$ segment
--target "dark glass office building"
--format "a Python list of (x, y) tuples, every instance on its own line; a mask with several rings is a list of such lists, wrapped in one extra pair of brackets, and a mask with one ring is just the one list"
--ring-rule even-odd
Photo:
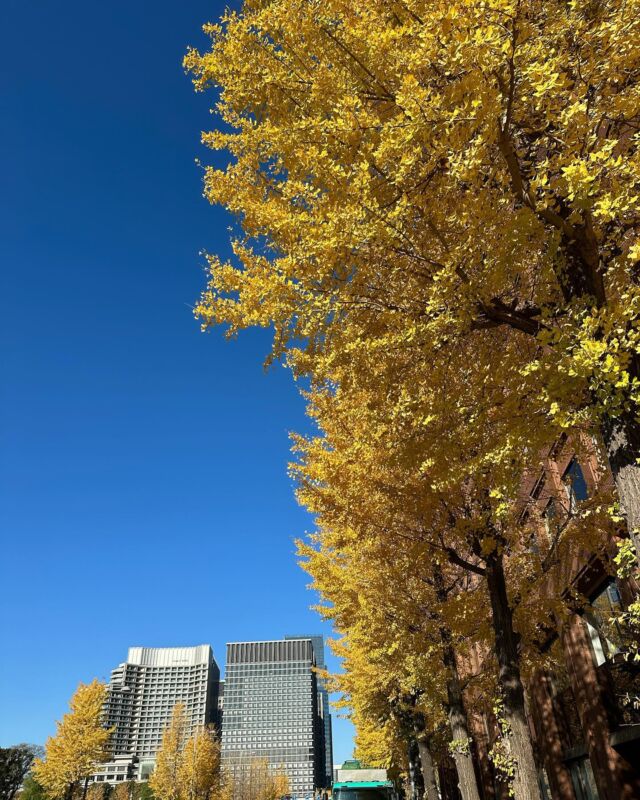
[[(325, 777), (322, 786), (328, 788), (332, 786), (333, 775), (332, 727), (329, 700), (329, 694), (322, 676), (317, 676), (317, 683), (324, 742), (324, 769)], [(326, 670), (324, 639), (322, 635), (287, 635), (284, 640), (309, 639), (312, 643), (316, 666), (320, 670)]]
[(311, 638), (292, 638), (287, 640), (228, 643), (224, 693), (224, 710), (222, 720), (222, 757), (224, 766), (237, 778), (253, 759), (266, 759), (272, 767), (282, 769), (288, 774), (292, 796), (299, 798), (312, 797), (315, 788), (325, 785), (326, 779), (323, 711), (315, 672), (316, 658)]

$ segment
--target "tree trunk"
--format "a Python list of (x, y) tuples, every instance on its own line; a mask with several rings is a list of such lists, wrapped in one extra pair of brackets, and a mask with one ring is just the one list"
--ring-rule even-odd
[(424, 796), (425, 800), (438, 800), (439, 798), (436, 782), (434, 761), (427, 741), (423, 738), (418, 738), (417, 742), (424, 784)]
[(82, 795), (82, 800), (86, 800), (87, 793), (88, 787), (88, 782), (89, 780), (87, 776), (84, 780), (83, 790)]
[(508, 600), (502, 553), (496, 549), (486, 559), (486, 573), (488, 588), (492, 609), (492, 620), (495, 637), (495, 647), (499, 668), (499, 683), (504, 703), (504, 715), (511, 731), (504, 737), (510, 754), (516, 761), (515, 776), (513, 782), (513, 789), (516, 800), (542, 800), (537, 778), (537, 773), (530, 734), (525, 712), (524, 691), (519, 668), (518, 637), (513, 627), (513, 616)]
[(610, 466), (622, 509), (626, 519), (629, 534), (635, 546), (637, 556), (640, 563), (640, 465), (637, 460), (640, 456), (640, 424), (631, 413), (626, 413), (614, 418), (606, 418), (603, 422), (601, 429)]
[[(451, 632), (444, 626), (440, 626), (440, 635), (443, 648), (443, 661), (447, 675), (447, 698), (446, 707), (454, 746), (452, 753), (458, 777), (458, 787), (463, 800), (480, 800), (478, 787), (471, 749), (471, 738), (469, 732), (455, 653), (451, 640)], [(434, 571), (434, 581), (438, 598), (442, 603), (447, 599), (442, 574), (437, 565)]]
[(420, 800), (423, 793), (423, 786), (421, 766), (419, 757), (415, 760), (418, 755), (416, 743), (412, 738), (408, 748), (409, 774), (412, 800)]
[(450, 643), (444, 643), (443, 660), (448, 673), (447, 682), (447, 710), (454, 747), (452, 753), (458, 777), (460, 792), (463, 800), (480, 800), (477, 782), (471, 749), (471, 738), (469, 732), (455, 656), (454, 650)]

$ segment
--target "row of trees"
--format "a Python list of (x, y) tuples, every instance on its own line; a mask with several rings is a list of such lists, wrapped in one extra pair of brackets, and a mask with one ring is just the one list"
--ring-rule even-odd
[(176, 704), (171, 720), (164, 733), (161, 747), (157, 755), (155, 769), (149, 781), (154, 796), (162, 800), (278, 800), (290, 794), (288, 777), (282, 769), (273, 769), (266, 759), (250, 757), (232, 772), (221, 769), (219, 740), (213, 730), (200, 729), (187, 738), (184, 708), (181, 704)]
[(236, 765), (233, 775), (227, 776), (227, 795), (235, 800), (281, 800), (290, 796), (290, 785), (288, 777), (284, 769), (271, 767), (266, 758), (254, 757), (250, 756), (240, 764)]
[(155, 769), (148, 782), (155, 796), (161, 800), (221, 800), (227, 797), (226, 788), (221, 773), (219, 740), (215, 732), (206, 728), (199, 728), (189, 736), (184, 706), (178, 703), (174, 709), (172, 718), (163, 735), (161, 746), (157, 754)]
[(251, 758), (232, 776), (222, 771), (219, 739), (215, 730), (204, 727), (192, 729), (186, 716), (184, 704), (178, 703), (164, 732), (155, 767), (148, 783), (122, 781), (112, 786), (104, 782), (89, 783), (100, 764), (111, 758), (110, 742), (113, 731), (104, 726), (104, 709), (107, 687), (96, 680), (89, 684), (80, 684), (70, 703), (70, 710), (57, 725), (56, 735), (47, 740), (44, 755), (35, 748), (24, 745), (0, 751), (0, 788), (3, 792), (1, 800), (12, 800), (33, 764), (32, 776), (25, 781), (20, 796), (21, 800), (232, 800), (277, 800), (289, 794), (289, 782), (283, 770), (270, 768), (266, 760)]
[[(189, 50), (184, 62), (199, 91), (218, 86), (219, 128), (203, 135), (204, 144), (232, 155), (227, 167), (205, 169), (205, 193), (238, 217), (231, 262), (209, 255), (210, 281), (195, 311), (204, 328), (224, 324), (230, 336), (253, 324), (274, 330), (272, 359), (284, 359), (302, 385), (318, 434), (294, 439), (300, 500), (316, 517), (317, 531), (299, 550), (338, 630), (347, 673), (338, 681), (357, 722), (360, 752), (372, 758), (405, 752), (408, 739), (418, 742), (428, 798), (437, 797), (434, 761), (453, 756), (463, 800), (479, 798), (468, 714), (486, 710), (499, 731), (491, 754), (494, 767), (518, 800), (540, 799), (525, 703), (525, 681), (543, 666), (561, 667), (556, 654), (541, 647), (585, 599), (559, 593), (569, 555), (586, 550), (607, 559), (606, 544), (625, 520), (633, 543), (640, 527), (640, 348), (640, 152), (639, 145), (640, 3), (617, 0), (585, 4), (531, 0), (276, 0), (246, 3), (205, 30), (213, 39), (210, 51)], [(618, 495), (600, 486), (584, 504), (575, 504), (570, 485), (563, 499), (547, 480), (533, 500), (526, 488), (544, 456), (569, 439), (579, 451), (595, 447), (593, 436), (604, 443)], [(540, 519), (540, 491), (556, 512)], [(637, 549), (624, 549), (630, 570), (637, 564)]]
[(155, 797), (149, 786), (148, 782), (139, 782), (131, 780), (127, 780), (114, 784), (110, 784), (105, 782), (93, 783), (88, 787), (87, 796), (88, 800), (155, 800)]

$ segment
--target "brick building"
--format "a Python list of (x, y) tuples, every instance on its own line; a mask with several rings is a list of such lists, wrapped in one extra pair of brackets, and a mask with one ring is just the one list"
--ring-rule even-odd
[[(539, 643), (542, 650), (553, 654), (560, 668), (536, 672), (527, 683), (527, 703), (542, 791), (547, 800), (637, 800), (640, 796), (640, 665), (627, 657), (629, 633), (617, 625), (613, 615), (624, 610), (638, 595), (638, 586), (633, 579), (616, 579), (612, 558), (616, 553), (618, 532), (612, 529), (598, 553), (578, 548), (549, 576), (544, 592), (565, 598), (563, 618), (551, 620), (545, 640)], [(558, 519), (588, 500), (596, 491), (613, 485), (595, 443), (585, 436), (578, 444), (560, 440), (525, 484), (522, 505), (523, 521), (532, 522), (535, 533), (529, 547), (547, 551)], [(491, 714), (475, 714), (470, 717), (478, 778), (485, 800), (500, 800), (507, 795), (491, 767), (488, 752), (498, 732)], [(480, 654), (471, 669), (481, 671), (483, 659)], [(458, 789), (446, 791), (455, 800)]]

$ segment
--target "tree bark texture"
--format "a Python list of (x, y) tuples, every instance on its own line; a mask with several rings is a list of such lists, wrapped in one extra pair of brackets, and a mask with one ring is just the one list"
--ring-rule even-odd
[(602, 425), (602, 433), (612, 474), (617, 490), (622, 510), (626, 519), (627, 527), (636, 549), (637, 556), (640, 563), (640, 465), (637, 460), (640, 456), (640, 424), (631, 413), (627, 413), (615, 418), (606, 418)]
[[(450, 632), (445, 626), (440, 626), (440, 634), (443, 650), (443, 661), (447, 675), (447, 694), (446, 709), (453, 741), (460, 743), (460, 747), (455, 747), (452, 754), (458, 778), (458, 787), (463, 800), (480, 800), (480, 797), (470, 744), (471, 740), (463, 698), (457, 663)], [(437, 598), (443, 602), (447, 599), (442, 572), (436, 567), (434, 571), (434, 578)]]
[(487, 557), (486, 570), (488, 588), (492, 610), (492, 621), (495, 638), (495, 647), (499, 668), (499, 682), (504, 704), (504, 715), (510, 729), (509, 733), (505, 738), (510, 755), (515, 759), (516, 765), (513, 789), (516, 800), (542, 800), (537, 778), (537, 773), (530, 733), (525, 712), (524, 691), (519, 668), (518, 637), (514, 629), (512, 610), (509, 605), (502, 553), (496, 550)]
[(459, 788), (459, 783), (455, 763), (451, 757), (447, 757), (439, 760), (438, 765), (438, 783), (440, 792), (441, 800), (461, 800), (461, 794)]
[[(605, 444), (610, 466), (630, 535), (635, 545), (639, 564), (640, 562), (640, 466), (636, 461), (640, 455), (640, 422), (632, 412), (627, 411), (613, 417), (606, 417), (600, 427)], [(607, 306), (607, 300), (598, 242), (593, 227), (593, 220), (587, 211), (583, 225), (574, 226), (571, 237), (564, 236), (564, 248), (568, 258), (566, 273), (558, 273), (565, 300), (569, 302), (576, 298), (591, 297), (598, 309)], [(629, 370), (632, 378), (640, 377), (640, 360), (636, 353), (631, 353)]]
[(439, 796), (436, 783), (435, 770), (435, 766), (428, 742), (423, 738), (418, 738), (418, 748), (423, 778), (424, 784), (424, 796), (425, 800), (439, 800)]
[[(458, 777), (459, 789), (463, 800), (480, 800), (479, 793), (470, 744), (471, 741), (458, 673), (454, 650), (449, 641), (445, 641), (443, 651), (443, 660), (448, 673), (447, 682), (447, 711), (453, 741), (461, 743), (460, 747), (454, 748), (453, 757)], [(447, 634), (442, 634), (448, 639)]]
[(424, 785), (420, 759), (420, 754), (418, 749), (416, 740), (412, 739), (409, 745), (408, 751), (409, 769), (409, 773), (411, 789), (411, 795), (414, 800), (421, 800), (424, 793)]

